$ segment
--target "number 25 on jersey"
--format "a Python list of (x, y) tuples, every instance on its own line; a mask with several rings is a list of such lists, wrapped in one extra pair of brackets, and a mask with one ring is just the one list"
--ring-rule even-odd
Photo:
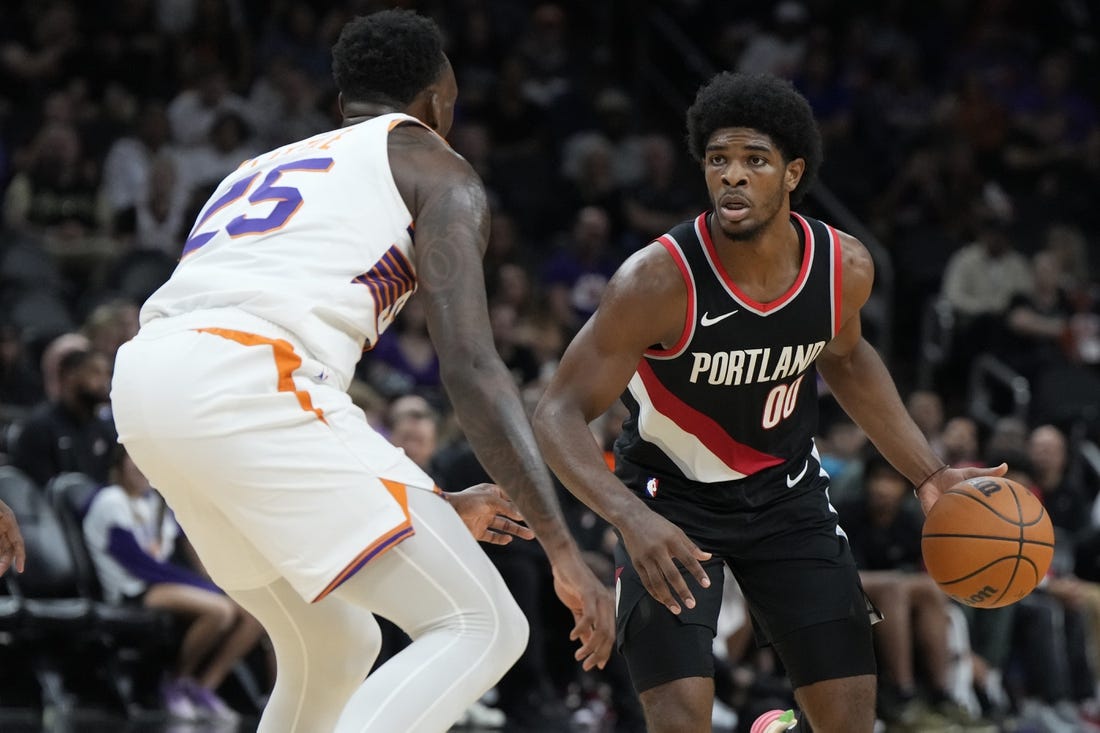
[[(286, 225), (301, 207), (304, 201), (298, 187), (277, 185), (284, 173), (296, 171), (309, 172), (326, 172), (333, 167), (333, 158), (311, 158), (281, 164), (270, 170), (258, 187), (252, 190), (253, 184), (263, 175), (261, 170), (234, 182), (223, 195), (210, 202), (200, 216), (181, 253), (181, 260), (202, 247), (223, 230), (233, 239), (245, 236), (263, 234), (279, 229)], [(227, 207), (238, 204), (247, 194), (245, 212), (233, 218), (221, 229), (200, 231), (212, 216)], [(249, 217), (246, 210), (267, 202), (276, 202), (266, 216)]]

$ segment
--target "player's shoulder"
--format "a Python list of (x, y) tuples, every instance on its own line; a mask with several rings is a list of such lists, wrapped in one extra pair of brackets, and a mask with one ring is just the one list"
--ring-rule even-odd
[(608, 284), (608, 294), (613, 298), (648, 301), (685, 293), (686, 289), (685, 285), (686, 269), (679, 253), (662, 238), (658, 238), (628, 256), (618, 268)]

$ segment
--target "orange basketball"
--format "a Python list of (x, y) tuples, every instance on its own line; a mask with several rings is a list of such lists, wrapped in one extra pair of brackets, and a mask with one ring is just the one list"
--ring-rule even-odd
[(924, 523), (922, 538), (922, 552), (927, 570), (943, 591), (961, 603), (980, 608), (991, 608), (1009, 605), (1028, 595), (1045, 575), (1053, 557), (1054, 537), (1052, 524), (1042, 504), (1027, 488), (1013, 481), (1002, 478), (980, 477), (961, 482), (945, 492), (933, 506)]

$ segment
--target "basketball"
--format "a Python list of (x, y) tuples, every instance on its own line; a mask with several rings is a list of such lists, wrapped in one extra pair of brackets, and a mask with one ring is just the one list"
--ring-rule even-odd
[(946, 594), (967, 605), (980, 608), (994, 608), (1011, 604), (1028, 595), (1045, 575), (1052, 559), (1054, 548), (1054, 534), (1050, 519), (1041, 503), (1027, 488), (1011, 480), (995, 477), (978, 477), (959, 483), (944, 493), (927, 515), (922, 532), (922, 551), (927, 571)]

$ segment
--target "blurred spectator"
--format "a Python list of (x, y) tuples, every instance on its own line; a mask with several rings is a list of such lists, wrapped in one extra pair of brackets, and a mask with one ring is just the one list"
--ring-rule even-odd
[(403, 449), (410, 459), (424, 470), (429, 472), (432, 459), (438, 450), (439, 426), (440, 416), (422, 396), (408, 395), (396, 399), (391, 404), (388, 412), (389, 440), (398, 447)]
[[(254, 123), (258, 132), (258, 147), (264, 151), (315, 135), (330, 128), (328, 121), (319, 109), (322, 88), (318, 87), (313, 78), (285, 56), (275, 56), (264, 68), (262, 76), (252, 85), (248, 101)], [(311, 12), (306, 5), (295, 4), (298, 12)]]
[(790, 79), (800, 66), (806, 51), (806, 29), (810, 21), (810, 15), (806, 6), (796, 0), (784, 0), (774, 6), (771, 29), (754, 34), (738, 61), (737, 70), (749, 73), (769, 73)]
[(91, 342), (84, 334), (73, 332), (59, 335), (50, 342), (44, 350), (41, 360), (41, 369), (44, 395), (47, 400), (55, 400), (60, 397), (61, 391), (59, 368), (61, 360), (68, 354), (74, 351), (91, 350)]
[(1084, 485), (1072, 479), (1067, 472), (1069, 456), (1067, 442), (1063, 432), (1053, 425), (1042, 425), (1032, 430), (1028, 442), (1028, 455), (1034, 471), (1035, 485), (1054, 526), (1067, 534), (1067, 540), (1075, 537), (1090, 526), (1090, 497)]
[(159, 609), (184, 617), (189, 622), (178, 652), (174, 675), (161, 686), (162, 700), (168, 713), (179, 719), (237, 722), (240, 716), (215, 693), (235, 664), (253, 648), (264, 633), (261, 625), (208, 579), (171, 560), (178, 540), (185, 542), (174, 516), (121, 446), (115, 447), (111, 470), (111, 484), (96, 492), (83, 519), (83, 532), (107, 601)]
[(422, 304), (414, 296), (404, 307), (389, 331), (361, 361), (358, 368), (359, 376), (383, 395), (391, 398), (415, 392), (434, 402), (442, 399), (442, 384), (440, 380), (438, 359), (427, 332), (426, 313)]
[(943, 456), (942, 436), (944, 425), (944, 411), (942, 399), (936, 392), (929, 390), (915, 390), (909, 394), (906, 403), (907, 411), (934, 451), (939, 455)]
[(31, 142), (24, 171), (16, 174), (7, 188), (4, 199), (4, 225), (15, 231), (26, 232), (60, 244), (78, 244), (87, 237), (102, 232), (107, 220), (107, 209), (100, 190), (96, 167), (93, 162), (84, 157), (78, 132), (73, 126), (63, 123), (51, 123), (42, 129)]
[(105, 356), (112, 369), (117, 349), (136, 335), (139, 327), (139, 308), (127, 300), (112, 300), (96, 307), (85, 321), (82, 331), (89, 341), (93, 350)]
[(514, 306), (505, 302), (496, 302), (490, 305), (490, 320), (495, 346), (505, 365), (513, 376), (518, 386), (521, 387), (539, 378), (541, 369), (541, 365), (533, 350), (522, 339), (522, 334), (518, 326), (518, 315)]
[(696, 214), (704, 207), (706, 197), (677, 175), (678, 171), (676, 149), (667, 137), (655, 134), (644, 137), (641, 142), (642, 175), (640, 181), (625, 193), (625, 212), (628, 225), (635, 238), (634, 246), (644, 245), (682, 221)]
[(1061, 271), (1055, 254), (1048, 251), (1041, 251), (1032, 256), (1032, 273), (1033, 287), (1030, 293), (1017, 293), (1011, 300), (1004, 318), (1003, 335), (995, 346), (994, 353), (1034, 384), (1043, 371), (1068, 364), (1066, 351), (1069, 323), (1072, 307), (1067, 295), (1061, 288)]
[(178, 94), (170, 103), (167, 110), (173, 140), (181, 146), (189, 147), (201, 144), (209, 139), (216, 120), (225, 113), (235, 113), (242, 121), (249, 117), (249, 109), (246, 101), (231, 91), (226, 71), (218, 66), (209, 66), (199, 71), (192, 85)]
[(134, 132), (116, 140), (107, 152), (104, 164), (104, 191), (113, 215), (135, 207), (148, 198), (154, 164), (159, 154), (167, 150), (171, 132), (165, 107), (159, 101), (146, 101), (134, 123)]
[(1000, 189), (988, 185), (982, 199), (972, 210), (978, 238), (956, 252), (947, 263), (943, 276), (942, 294), (953, 311), (955, 322), (950, 361), (945, 384), (959, 384), (964, 380), (973, 359), (992, 345), (1001, 318), (1016, 295), (1030, 293), (1032, 289), (1032, 275), (1028, 262), (1015, 248), (1011, 204)]
[(980, 451), (978, 427), (976, 422), (972, 418), (960, 416), (951, 419), (945, 424), (941, 437), (942, 457), (945, 462), (955, 467), (978, 466), (986, 465), (980, 460)]
[(262, 151), (256, 145), (251, 135), (251, 129), (245, 116), (234, 110), (220, 110), (210, 123), (207, 140), (195, 143), (185, 151), (180, 151), (176, 156), (176, 165), (181, 183), (185, 191), (190, 192), (217, 184), (226, 176), (238, 168), (241, 163)]
[(985, 465), (997, 465), (1002, 461), (997, 457), (1004, 456), (1026, 456), (1029, 430), (1025, 420), (1015, 416), (1004, 416), (996, 420), (987, 439), (984, 454), (987, 458), (983, 461)]
[[(6, 406), (30, 407), (41, 401), (44, 395), (39, 370), (35, 368), (28, 354), (19, 329), (13, 324), (0, 321), (0, 411)], [(0, 423), (4, 418), (0, 412)]]
[(72, 350), (60, 358), (58, 370), (59, 390), (57, 399), (51, 399), (35, 408), (23, 423), (16, 427), (11, 438), (10, 461), (43, 488), (52, 477), (64, 472), (77, 472), (85, 474), (104, 485), (108, 479), (112, 449), (117, 438), (113, 423), (101, 414), (100, 409), (109, 399), (110, 366), (105, 355), (89, 350)]
[(621, 261), (611, 242), (611, 224), (606, 210), (596, 206), (586, 206), (576, 214), (572, 230), (558, 246), (557, 251), (543, 267), (541, 279), (546, 289), (552, 313), (559, 322), (568, 328), (577, 329), (595, 312), (609, 279)]

